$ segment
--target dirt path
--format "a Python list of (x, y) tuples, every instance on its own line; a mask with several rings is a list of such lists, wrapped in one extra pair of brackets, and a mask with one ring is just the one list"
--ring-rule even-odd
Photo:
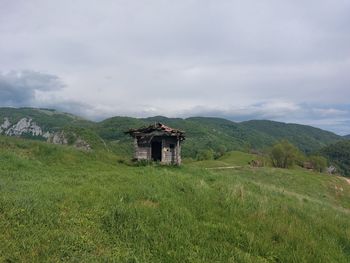
[(346, 180), (349, 185), (350, 183), (350, 179), (344, 178), (344, 180)]
[(228, 166), (224, 167), (216, 167), (206, 168), (204, 169), (211, 170), (215, 170), (230, 169), (235, 169), (243, 167), (241, 166)]
[(349, 185), (350, 183), (350, 179), (342, 176), (337, 176), (335, 177), (342, 179), (340, 180), (345, 180)]

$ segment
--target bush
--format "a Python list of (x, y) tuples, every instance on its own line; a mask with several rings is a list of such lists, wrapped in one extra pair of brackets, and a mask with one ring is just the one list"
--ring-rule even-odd
[(213, 160), (214, 158), (214, 151), (211, 149), (207, 149), (205, 150), (200, 150), (197, 154), (197, 155), (196, 159), (200, 161), (205, 160)]
[(319, 156), (310, 156), (309, 159), (309, 161), (312, 165), (314, 170), (320, 172), (324, 172), (326, 170), (328, 161), (327, 160), (325, 157)]
[(286, 168), (293, 166), (296, 161), (298, 158), (298, 156), (301, 156), (300, 151), (293, 145), (286, 140), (282, 140), (274, 145), (271, 150), (269, 155), (271, 159), (273, 167)]

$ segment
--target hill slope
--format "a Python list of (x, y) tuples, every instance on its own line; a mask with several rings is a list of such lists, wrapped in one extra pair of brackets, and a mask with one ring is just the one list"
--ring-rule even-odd
[(244, 127), (239, 124), (224, 119), (216, 118), (210, 118), (200, 117), (183, 119), (177, 118), (168, 118), (161, 116), (139, 119), (125, 117), (114, 117), (103, 121), (97, 124), (96, 132), (103, 138), (109, 140), (117, 140), (123, 142), (128, 141), (131, 146), (131, 141), (128, 136), (123, 133), (130, 128), (134, 128), (147, 125), (156, 122), (161, 122), (172, 127), (184, 130), (186, 133), (186, 140), (184, 144), (183, 151), (184, 156), (190, 157), (195, 157), (198, 151), (205, 149), (213, 149), (214, 151), (218, 151), (223, 148), (227, 151), (239, 149), (243, 150), (249, 147), (258, 148), (260, 149), (273, 143), (273, 138), (250, 129)]
[(333, 165), (335, 165), (340, 173), (346, 176), (350, 176), (350, 140), (345, 140), (347, 141), (342, 141), (328, 146), (322, 149), (321, 152), (322, 153), (328, 158)]
[(326, 131), (308, 126), (293, 124), (288, 124), (270, 121), (253, 121), (238, 123), (219, 118), (194, 117), (185, 119), (175, 118), (168, 118), (160, 116), (142, 119), (126, 117), (114, 117), (98, 122), (88, 121), (76, 116), (66, 113), (57, 112), (56, 110), (24, 108), (17, 109), (9, 108), (0, 108), (0, 134), (15, 135), (45, 140), (55, 132), (65, 130), (74, 130), (80, 133), (81, 137), (91, 145), (103, 139), (110, 149), (116, 152), (126, 154), (131, 156), (132, 144), (132, 139), (123, 133), (130, 128), (135, 128), (148, 125), (155, 122), (162, 122), (167, 125), (184, 130), (187, 138), (183, 146), (183, 153), (184, 157), (195, 157), (201, 151), (210, 149), (218, 153), (235, 150), (263, 149), (269, 147), (276, 141), (282, 139), (287, 139), (307, 153), (316, 151), (327, 145), (345, 138)]
[(121, 141), (128, 141), (127, 136), (122, 133), (130, 127), (134, 128), (156, 122), (162, 122), (170, 126), (185, 130), (187, 138), (184, 147), (184, 155), (194, 157), (199, 150), (209, 148), (218, 151), (223, 148), (228, 151), (234, 150), (263, 149), (270, 146), (275, 142), (281, 139), (287, 139), (300, 148), (304, 152), (309, 153), (317, 151), (325, 146), (344, 139), (342, 137), (330, 132), (309, 126), (294, 124), (288, 124), (271, 121), (253, 121), (238, 123), (219, 118), (194, 117), (185, 119), (175, 118), (168, 118), (160, 116), (149, 118), (139, 119), (124, 117), (115, 117), (98, 123), (97, 133), (104, 139), (111, 139)]
[(50, 142), (66, 144), (75, 144), (76, 141), (94, 148), (104, 147), (102, 139), (94, 132), (93, 128), (96, 123), (85, 120), (77, 116), (67, 113), (59, 112), (55, 110), (49, 109), (21, 108), (0, 108), (0, 134), (11, 136), (17, 136), (39, 140), (44, 140)]
[[(117, 162), (118, 157), (108, 152), (84, 152), (68, 147), (0, 136), (0, 255), (0, 262), (20, 262), (30, 260), (36, 262), (86, 262), (90, 261), (143, 262), (350, 262), (349, 242), (350, 186), (340, 178), (309, 172), (263, 168), (254, 170), (244, 166), (240, 169), (206, 170), (206, 163), (202, 162), (200, 167), (193, 165), (185, 165), (179, 168), (154, 166), (134, 167)], [(240, 153), (236, 152), (221, 159), (229, 165), (235, 165)]]
[(240, 123), (244, 126), (253, 129), (270, 136), (277, 140), (286, 139), (306, 153), (309, 153), (320, 149), (325, 146), (343, 139), (342, 137), (337, 135), (333, 133), (309, 126), (296, 124), (290, 124), (272, 121), (262, 120), (255, 120)]
[(67, 113), (60, 112), (52, 109), (27, 108), (26, 108), (0, 108), (0, 125), (3, 118), (8, 118), (11, 123), (14, 124), (24, 118), (33, 119), (36, 123), (38, 125), (44, 130), (50, 130), (48, 131), (56, 130), (60, 130), (62, 127), (75, 125), (76, 126), (84, 126), (82, 127), (88, 126), (92, 124), (92, 122), (83, 119), (83, 118)]

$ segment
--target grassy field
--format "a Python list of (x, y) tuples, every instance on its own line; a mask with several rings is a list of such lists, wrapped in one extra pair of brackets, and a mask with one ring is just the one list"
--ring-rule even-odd
[[(119, 160), (117, 156), (102, 151), (86, 153), (71, 148), (17, 139), (0, 137), (0, 262), (217, 262), (350, 262), (350, 186), (342, 178), (298, 170), (284, 170), (268, 168), (251, 168), (246, 165), (252, 156), (237, 152), (230, 153), (217, 161), (188, 163), (181, 167), (131, 166)], [(240, 166), (235, 169), (209, 170), (204, 168), (222, 166)]]

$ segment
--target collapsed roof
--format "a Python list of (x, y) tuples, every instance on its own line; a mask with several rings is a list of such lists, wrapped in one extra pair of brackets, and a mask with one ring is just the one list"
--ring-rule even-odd
[(138, 129), (130, 129), (126, 132), (125, 133), (130, 135), (134, 137), (138, 137), (139, 136), (143, 137), (148, 135), (153, 136), (157, 135), (158, 136), (172, 136), (177, 137), (181, 140), (185, 140), (185, 135), (184, 131), (183, 131), (169, 127), (163, 124), (158, 122), (151, 125), (147, 127), (143, 127)]

